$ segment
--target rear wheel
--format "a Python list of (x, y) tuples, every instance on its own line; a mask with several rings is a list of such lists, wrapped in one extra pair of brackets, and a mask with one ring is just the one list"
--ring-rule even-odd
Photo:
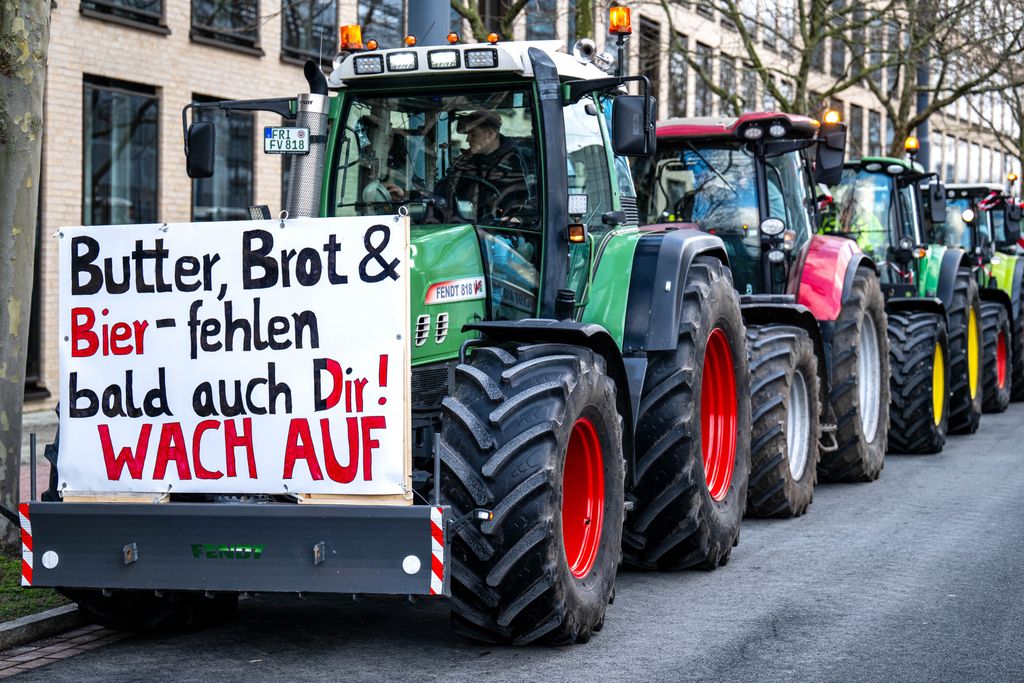
[(832, 381), (830, 399), (837, 419), (836, 438), (838, 450), (823, 454), (817, 472), (824, 481), (869, 481), (877, 479), (883, 467), (889, 423), (889, 358), (884, 301), (876, 273), (864, 268), (857, 268), (850, 293), (843, 305), (836, 323), (832, 343)]
[(890, 410), (889, 451), (903, 453), (938, 453), (944, 446), (948, 421), (949, 374), (948, 347), (945, 316), (919, 311), (896, 311), (888, 313), (888, 332), (890, 348), (890, 381), (891, 397)]
[(456, 366), (453, 392), (443, 402), (441, 448), (443, 494), (457, 518), (480, 506), (493, 510), (494, 520), (464, 526), (452, 540), (452, 621), (456, 631), (478, 640), (524, 644), (536, 641), (552, 644), (585, 642), (601, 627), (611, 597), (620, 556), (624, 503), (622, 421), (617, 408), (615, 385), (606, 373), (604, 359), (589, 350), (573, 346), (540, 344), (475, 348), (466, 363)]
[(974, 433), (977, 429), (982, 411), (982, 393), (980, 389), (982, 350), (981, 325), (981, 302), (977, 284), (969, 268), (961, 268), (957, 271), (951, 303), (947, 311), (949, 346), (950, 374), (949, 433)]
[(988, 412), (1004, 412), (1009, 405), (1011, 392), (1011, 329), (1007, 309), (1000, 302), (988, 301), (982, 303), (983, 371), (983, 411)]
[(623, 534), (626, 560), (636, 566), (666, 570), (694, 567), (711, 570), (728, 561), (732, 547), (737, 543), (746, 501), (749, 472), (750, 382), (739, 302), (728, 271), (717, 259), (698, 257), (690, 267), (684, 289), (677, 349), (650, 354), (640, 406), (636, 438), (637, 454), (636, 479), (633, 491), (637, 505)]
[(751, 444), (751, 473), (748, 494), (747, 514), (759, 517), (788, 517), (802, 515), (812, 501), (819, 453), (818, 443), (820, 406), (818, 364), (813, 342), (806, 331), (798, 327), (782, 325), (747, 326), (747, 344), (751, 376), (752, 433)]

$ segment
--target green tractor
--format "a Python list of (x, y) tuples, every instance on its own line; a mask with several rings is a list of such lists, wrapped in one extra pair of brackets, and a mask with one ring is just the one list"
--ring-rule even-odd
[[(354, 52), (338, 57), (329, 80), (312, 61), (305, 68), (310, 92), (284, 99), (193, 103), (185, 144), (190, 177), (209, 177), (214, 168), (214, 128), (201, 114), (211, 110), (264, 110), (282, 114), (292, 132), (267, 128), (267, 139), (291, 140), (302, 153), (292, 158), (287, 207), (291, 217), (407, 215), (411, 223), (411, 468), (415, 504), (396, 516), (391, 508), (365, 503), (354, 508), (374, 533), (335, 569), (343, 592), (436, 594), (450, 599), (454, 628), (473, 638), (493, 642), (583, 643), (602, 627), (621, 559), (653, 569), (715, 568), (728, 562), (746, 505), (751, 419), (745, 328), (722, 240), (693, 230), (639, 231), (635, 193), (625, 156), (654, 152), (654, 103), (646, 78), (612, 76), (596, 66), (592, 41), (581, 41), (570, 55), (555, 41), (544, 43), (456, 44)], [(409, 525), (426, 525), (435, 513), (443, 516), (434, 549), (448, 559), (436, 592), (387, 582), (382, 544), (395, 544)], [(109, 599), (140, 585), (140, 568), (131, 584), (114, 569), (99, 572), (75, 596), (95, 614), (128, 616), (179, 590), (202, 590), (204, 578), (194, 568), (145, 580), (152, 590), (139, 602)], [(192, 498), (194, 520), (229, 507), (241, 528), (262, 528), (264, 515), (274, 515), (281, 533), (313, 537), (336, 506), (301, 505), (277, 499), (265, 505), (218, 505), (231, 496)], [(33, 519), (59, 515), (71, 505), (54, 502), (32, 504)], [(232, 590), (252, 590), (248, 570), (237, 563)], [(291, 572), (273, 590), (302, 591), (301, 572)], [(172, 521), (182, 508), (172, 495), (158, 516)], [(271, 538), (259, 566), (276, 562)], [(644, 95), (623, 95), (628, 82), (639, 82)], [(333, 542), (349, 548), (357, 541), (340, 537)]]
[(1024, 359), (1024, 300), (1021, 295), (1024, 263), (1014, 252), (1020, 233), (1021, 208), (1004, 191), (998, 183), (990, 184), (952, 184), (947, 187), (947, 214), (945, 224), (935, 234), (945, 244), (959, 244), (972, 258), (982, 300), (983, 358), (982, 384), (983, 388), (983, 407), (986, 412), (1003, 412), (1012, 398), (1024, 398)]
[(886, 157), (867, 157), (846, 162), (841, 182), (833, 189), (834, 207), (822, 224), (823, 231), (853, 238), (880, 266), (887, 311), (890, 346), (890, 418), (889, 447), (892, 452), (935, 453), (942, 449), (948, 431), (974, 431), (981, 412), (979, 339), (980, 299), (972, 274), (970, 257), (961, 250), (939, 245), (925, 246), (927, 226), (941, 224), (945, 219), (945, 193), (941, 182), (913, 161)]

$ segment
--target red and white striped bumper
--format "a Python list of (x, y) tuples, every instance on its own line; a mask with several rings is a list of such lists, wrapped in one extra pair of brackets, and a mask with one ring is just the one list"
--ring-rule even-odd
[(21, 503), (19, 507), (22, 547), (22, 571), (21, 586), (32, 586), (33, 556), (32, 529), (29, 514), (29, 503)]

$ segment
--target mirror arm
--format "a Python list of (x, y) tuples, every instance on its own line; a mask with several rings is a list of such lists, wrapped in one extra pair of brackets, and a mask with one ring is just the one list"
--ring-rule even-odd
[(187, 158), (189, 152), (188, 143), (188, 109), (213, 109), (259, 111), (265, 111), (279, 114), (284, 118), (294, 118), (295, 114), (293, 107), (296, 103), (296, 98), (291, 98), (282, 98), (247, 100), (203, 102), (192, 102), (183, 107), (182, 114), (183, 135), (185, 142), (185, 154)]

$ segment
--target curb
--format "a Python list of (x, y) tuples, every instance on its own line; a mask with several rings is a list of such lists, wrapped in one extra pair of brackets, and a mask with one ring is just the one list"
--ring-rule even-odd
[(87, 623), (86, 619), (79, 611), (76, 605), (72, 604), (59, 607), (43, 612), (23, 617), (0, 625), (0, 651), (28, 643), (43, 638), (57, 635)]

